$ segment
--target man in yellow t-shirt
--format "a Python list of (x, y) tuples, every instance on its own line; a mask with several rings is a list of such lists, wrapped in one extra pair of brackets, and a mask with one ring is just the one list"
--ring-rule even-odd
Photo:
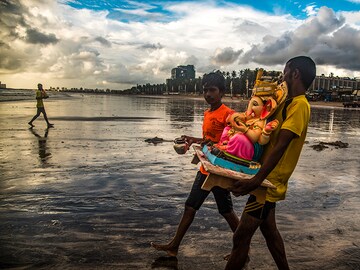
[[(226, 125), (226, 120), (229, 114), (235, 112), (222, 103), (222, 97), (225, 92), (225, 80), (222, 74), (218, 72), (213, 72), (205, 75), (202, 80), (204, 98), (211, 107), (204, 112), (204, 118), (202, 128), (202, 138), (198, 138), (182, 135), (189, 147), (193, 143), (202, 144), (219, 142), (222, 133)], [(201, 166), (196, 176), (191, 190), (185, 203), (185, 207), (183, 215), (179, 223), (174, 237), (168, 244), (157, 244), (152, 242), (151, 246), (160, 251), (164, 251), (170, 256), (177, 256), (178, 250), (181, 242), (192, 222), (196, 213), (200, 208), (210, 192), (202, 189), (201, 187), (209, 173)], [(233, 206), (230, 191), (219, 187), (215, 187), (211, 190), (216, 201), (219, 212), (225, 219), (234, 233), (238, 225), (239, 219), (233, 210)]]
[(289, 269), (285, 251), (284, 243), (276, 225), (275, 214), (276, 201), (285, 199), (285, 195), (287, 190), (288, 181), (297, 164), (303, 145), (307, 131), (308, 123), (310, 119), (310, 105), (305, 97), (305, 93), (312, 83), (316, 74), (316, 66), (314, 62), (311, 58), (304, 56), (299, 56), (291, 59), (286, 63), (283, 80), (287, 83), (288, 89), (288, 96), (286, 101), (279, 107), (275, 113), (274, 118), (279, 121), (279, 128), (273, 132), (269, 143), (265, 146), (265, 150), (263, 156), (262, 165), (258, 173), (249, 180), (237, 181), (231, 190), (235, 196), (244, 195), (257, 188), (265, 178), (274, 184), (278, 188), (275, 190), (267, 189), (266, 200), (264, 204), (257, 202), (256, 197), (251, 194), (242, 214), (239, 225), (233, 237), (233, 248), (225, 269), (228, 270), (243, 269), (248, 257), (249, 249), (252, 237), (259, 226), (266, 241), (267, 245), (278, 268), (284, 270)]
[(36, 114), (28, 124), (32, 127), (29, 128), (33, 128), (34, 127), (33, 123), (40, 115), (42, 113), (47, 124), (47, 127), (50, 128), (54, 126), (54, 125), (50, 123), (47, 117), (47, 116), (44, 105), (43, 100), (48, 98), (48, 96), (46, 92), (43, 88), (42, 84), (39, 83), (38, 85), (38, 89), (36, 92), (37, 108), (37, 112)]

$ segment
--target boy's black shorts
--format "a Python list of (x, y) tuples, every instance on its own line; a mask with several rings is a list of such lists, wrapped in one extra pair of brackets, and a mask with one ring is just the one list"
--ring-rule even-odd
[[(201, 206), (209, 194), (211, 192), (201, 189), (201, 187), (205, 180), (207, 176), (198, 171), (191, 190), (189, 195), (185, 203), (186, 206), (190, 206), (196, 210), (199, 210)], [(231, 212), (233, 208), (233, 206), (230, 192), (228, 190), (218, 187), (214, 187), (211, 191), (214, 196), (217, 204), (218, 210), (220, 214), (225, 214)]]
[(265, 204), (261, 204), (256, 201), (256, 197), (254, 195), (250, 195), (245, 207), (244, 212), (258, 219), (265, 220), (267, 217), (271, 209), (273, 209), (276, 207), (276, 203), (274, 202), (265, 201)]

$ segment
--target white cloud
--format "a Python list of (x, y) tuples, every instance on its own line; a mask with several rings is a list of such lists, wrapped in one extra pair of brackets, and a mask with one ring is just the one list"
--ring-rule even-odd
[(309, 5), (305, 7), (306, 8), (302, 10), (309, 16), (312, 16), (317, 14), (318, 10), (319, 9), (315, 6), (317, 5)]
[(346, 23), (350, 25), (354, 28), (360, 30), (360, 11), (343, 11), (338, 14), (341, 14), (345, 19)]
[[(33, 80), (34, 86), (41, 77), (48, 80), (47, 85), (73, 87), (97, 87), (101, 85), (115, 89), (123, 89), (139, 83), (163, 83), (170, 76), (171, 68), (184, 64), (194, 64), (198, 76), (215, 69), (229, 71), (262, 66), (281, 70), (287, 58), (300, 54), (309, 54), (324, 64), (353, 74), (351, 70), (360, 71), (358, 64), (360, 12), (340, 12), (336, 15), (331, 9), (325, 8), (318, 10), (313, 6), (308, 6), (307, 11), (310, 16), (307, 20), (300, 20), (288, 15), (273, 15), (256, 10), (250, 7), (231, 4), (224, 4), (220, 7), (213, 2), (167, 2), (162, 8), (172, 14), (172, 18), (148, 11), (154, 7), (149, 4), (129, 2), (135, 7), (131, 10), (117, 10), (115, 15), (105, 11), (96, 11), (84, 9), (75, 9), (54, 0), (49, 1), (11, 0), (14, 5), (11, 9), (1, 10), (0, 28), (4, 29), (0, 34), (0, 79), (11, 87), (33, 87), (28, 80), (18, 80), (21, 75), (37, 74)], [(118, 18), (129, 19), (128, 15), (137, 16), (138, 20), (119, 21)]]
[(337, 16), (330, 8), (322, 7), (319, 11), (316, 16), (310, 18), (297, 28), (292, 31), (289, 31), (279, 36), (271, 36), (264, 38), (263, 42), (254, 45), (252, 49), (246, 52), (240, 61), (247, 63), (252, 62), (269, 66), (283, 62), (295, 55), (305, 54), (311, 56), (318, 65), (331, 65), (335, 68), (344, 69), (351, 71), (360, 71), (360, 55), (357, 53), (360, 48), (360, 30), (345, 24), (345, 18), (340, 15)]
[(242, 52), (242, 50), (234, 51), (233, 48), (229, 47), (227, 47), (223, 49), (217, 48), (213, 57), (211, 58), (214, 65), (226, 66), (232, 64), (237, 60), (239, 56)]

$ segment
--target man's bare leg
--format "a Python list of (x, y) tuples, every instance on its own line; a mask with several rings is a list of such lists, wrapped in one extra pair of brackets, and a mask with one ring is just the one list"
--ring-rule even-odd
[(240, 221), (238, 216), (237, 216), (233, 210), (231, 210), (231, 212), (223, 214), (222, 215), (225, 219), (229, 225), (232, 231), (235, 232), (238, 226)]
[(238, 270), (243, 268), (248, 260), (248, 256), (250, 245), (251, 240), (255, 232), (260, 225), (262, 221), (251, 216), (245, 213), (243, 213), (241, 217), (239, 225), (233, 236), (233, 248), (229, 258), (225, 270)]
[(166, 251), (169, 256), (173, 256), (173, 257), (177, 256), (178, 251), (180, 244), (188, 229), (192, 223), (194, 219), (196, 212), (196, 210), (191, 207), (185, 205), (185, 209), (182, 217), (179, 224), (175, 235), (171, 242), (167, 244), (157, 244), (153, 242), (150, 243), (152, 247), (160, 251)]
[(51, 123), (49, 121), (47, 117), (47, 115), (45, 109), (43, 111), (43, 115), (45, 120), (47, 124), (48, 129), (49, 128), (53, 127), (55, 126)]
[(40, 111), (38, 108), (37, 111), (36, 115), (32, 118), (30, 122), (27, 123), (31, 126), (31, 128), (35, 126), (32, 124), (40, 115)]
[(266, 218), (260, 226), (261, 231), (266, 240), (268, 248), (271, 253), (274, 260), (277, 265), (278, 269), (283, 270), (288, 270), (289, 268), (288, 264), (284, 245), (283, 240), (278, 230), (276, 225), (275, 214), (275, 208), (270, 210), (268, 217)]
[[(240, 221), (238, 217), (233, 210), (229, 213), (222, 214), (222, 215), (228, 223), (232, 231), (235, 232), (238, 226)], [(230, 254), (228, 254), (223, 257), (224, 260), (228, 260), (230, 256)]]

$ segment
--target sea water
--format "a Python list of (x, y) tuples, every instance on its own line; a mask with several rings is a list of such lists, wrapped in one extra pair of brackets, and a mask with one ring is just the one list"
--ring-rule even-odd
[[(149, 241), (166, 242), (173, 236), (198, 167), (191, 162), (193, 152), (189, 151), (184, 155), (179, 155), (173, 150), (172, 140), (184, 134), (200, 137), (203, 114), (208, 104), (201, 98), (124, 96), (84, 94), (58, 94), (50, 92), (50, 98), (45, 101), (45, 107), (50, 121), (56, 126), (48, 130), (42, 116), (35, 121), (33, 130), (26, 124), (36, 112), (35, 100), (30, 96), (24, 100), (11, 102), (0, 102), (0, 268), (67, 269), (224, 269), (225, 263), (222, 258), (231, 251), (232, 235), (225, 220), (219, 215), (212, 194), (206, 201), (197, 215), (180, 248), (177, 259), (162, 258), (162, 254), (150, 248)], [(328, 107), (313, 107), (308, 134), (299, 163), (289, 182), (287, 199), (277, 204), (277, 217), (278, 225), (284, 239), (290, 266), (295, 269), (355, 269), (360, 254), (359, 179), (360, 110)], [(261, 235), (258, 231), (254, 237), (251, 250), (251, 266), (257, 269), (277, 269)], [(321, 151), (313, 150), (312, 145), (337, 141), (348, 143), (348, 149), (329, 145)], [(245, 197), (233, 198), (235, 212), (240, 215), (246, 201)], [(239, 112), (245, 109), (245, 103), (234, 102), (226, 104)], [(146, 138), (163, 137), (164, 142), (156, 144), (145, 142)]]

